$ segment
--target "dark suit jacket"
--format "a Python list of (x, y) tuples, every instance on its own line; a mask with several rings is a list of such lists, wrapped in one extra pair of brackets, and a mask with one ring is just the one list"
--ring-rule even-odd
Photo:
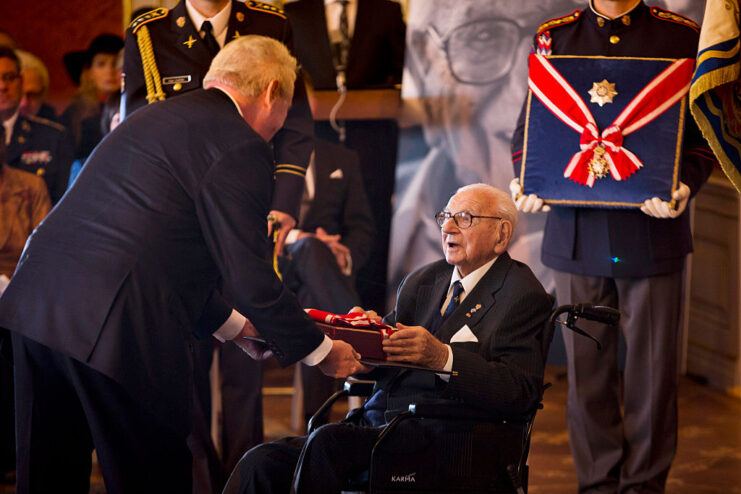
[[(542, 395), (544, 360), (541, 343), (542, 331), (551, 311), (551, 299), (527, 266), (510, 258), (505, 252), (497, 260), (472, 291), (440, 327), (434, 336), (444, 343), (449, 343), (454, 334), (466, 324), (477, 338), (477, 342), (458, 342), (450, 344), (453, 351), (453, 370), (459, 372), (446, 383), (432, 372), (396, 371), (384, 371), (377, 375), (377, 393), (387, 393), (386, 418), (407, 408), (410, 403), (434, 400), (455, 401), (504, 417), (519, 417), (535, 408)], [(429, 329), (436, 311), (440, 310), (451, 279), (453, 267), (443, 259), (424, 267), (408, 275), (399, 287), (395, 309), (384, 319), (391, 324), (420, 325)]]
[[(405, 29), (400, 4), (389, 0), (359, 0), (353, 36), (351, 41), (346, 78), (348, 88), (353, 89), (380, 87), (388, 87), (400, 82), (403, 68), (405, 40)], [(285, 5), (285, 12), (292, 24), (296, 41), (296, 52), (299, 60), (306, 71), (310, 74), (315, 89), (336, 89), (336, 78), (326, 21), (324, 0), (299, 0)]]
[(10, 166), (42, 177), (46, 183), (52, 203), (56, 203), (62, 196), (66, 189), (74, 153), (73, 143), (62, 125), (42, 118), (19, 115), (14, 126), (11, 141), (8, 146), (6, 161)]
[[(145, 23), (149, 32), (156, 62), (166, 97), (176, 96), (201, 87), (212, 59), (189, 16), (183, 0), (165, 14)], [(289, 213), (298, 218), (299, 203), (304, 183), (303, 177), (312, 149), (313, 123), (302, 79), (300, 76), (296, 82), (293, 102), (283, 127), (274, 139), (277, 165), (286, 164), (298, 166), (299, 170), (278, 168), (272, 209)], [(226, 38), (227, 42), (239, 36), (251, 34), (267, 36), (282, 42), (293, 52), (293, 37), (289, 23), (284, 15), (275, 9), (250, 0), (243, 2), (233, 0)], [(124, 62), (124, 88), (121, 107), (121, 119), (125, 118), (137, 109), (146, 105), (146, 88), (141, 57), (136, 36), (129, 27), (126, 34)], [(189, 77), (189, 81), (176, 84), (180, 76)]]
[(231, 310), (216, 290), (221, 284), (233, 297), (234, 306), (253, 321), (283, 366), (299, 360), (317, 347), (324, 337), (303, 312), (293, 295), (281, 284), (267, 261), (266, 216), (270, 205), (273, 168), (269, 146), (244, 122), (231, 100), (218, 89), (200, 90), (145, 108), (126, 120), (97, 147), (73, 187), (33, 234), (12, 281), (0, 300), (0, 325), (87, 364), (116, 381), (160, 416), (186, 427), (191, 336), (207, 337), (225, 321)]
[[(558, 270), (583, 275), (615, 277), (645, 277), (679, 271), (683, 268), (685, 256), (692, 250), (689, 209), (676, 219), (655, 219), (636, 209), (576, 208), (556, 206), (548, 214), (543, 240), (542, 259), (545, 265)], [(630, 14), (631, 23), (625, 25), (619, 20), (612, 21), (616, 26), (598, 24), (596, 14), (588, 8), (573, 22), (551, 28), (553, 55), (650, 57), (655, 58), (696, 58), (698, 35), (693, 27), (660, 17), (641, 2)], [(685, 114), (685, 133), (680, 180), (689, 186), (692, 195), (696, 194), (709, 175), (715, 160), (692, 118)], [(515, 175), (519, 176), (524, 133), (525, 113), (523, 109), (513, 136), (512, 145)], [(620, 42), (616, 44), (608, 43), (608, 37), (615, 33), (619, 34)]]
[(314, 197), (299, 226), (303, 231), (313, 232), (320, 226), (330, 234), (338, 234), (342, 236), (341, 242), (350, 249), (353, 263), (353, 272), (365, 264), (369, 256), (374, 229), (374, 223), (363, 184), (357, 154), (343, 146), (320, 139), (315, 139), (315, 186)]

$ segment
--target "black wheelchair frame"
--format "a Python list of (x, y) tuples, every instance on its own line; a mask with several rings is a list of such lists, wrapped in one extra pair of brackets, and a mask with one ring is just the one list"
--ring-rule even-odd
[[(377, 489), (376, 471), (379, 467), (381, 448), (403, 422), (413, 418), (441, 419), (456, 421), (466, 420), (475, 422), (508, 423), (500, 417), (494, 417), (484, 411), (459, 404), (434, 404), (411, 404), (408, 409), (395, 417), (389, 422), (379, 436), (372, 450), (366, 486), (351, 485), (352, 490), (364, 489), (370, 494), (413, 492), (423, 492), (419, 490), (389, 490), (385, 488)], [(552, 313), (543, 330), (541, 344), (545, 363), (557, 323), (595, 342), (598, 349), (602, 349), (599, 341), (585, 331), (575, 325), (580, 318), (615, 325), (619, 322), (620, 312), (613, 308), (588, 304), (558, 306)], [(519, 462), (505, 465), (511, 487), (508, 491), (520, 494), (526, 493), (529, 473), (527, 464), (534, 421), (537, 411), (543, 408), (542, 397), (545, 390), (550, 387), (551, 383), (543, 383), (540, 400), (536, 408), (516, 422), (523, 425), (521, 452)], [(327, 422), (327, 416), (334, 403), (341, 398), (354, 396), (367, 398), (373, 393), (374, 381), (354, 380), (345, 381), (343, 389), (333, 394), (311, 418), (307, 427), (307, 434), (311, 434), (317, 428)], [(471, 490), (463, 486), (452, 491), (435, 490), (434, 492), (503, 492), (498, 490)], [(566, 313), (565, 321), (558, 318)], [(297, 465), (296, 472), (300, 472), (301, 465)]]

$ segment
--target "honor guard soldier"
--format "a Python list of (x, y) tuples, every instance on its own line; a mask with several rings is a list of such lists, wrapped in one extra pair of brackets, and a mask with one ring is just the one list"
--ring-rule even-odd
[(8, 165), (40, 176), (46, 183), (52, 203), (56, 203), (65, 192), (69, 176), (69, 171), (73, 157), (73, 146), (62, 125), (39, 117), (21, 115), (19, 109), (23, 95), (19, 59), (12, 49), (0, 46), (0, 119), (5, 127), (7, 150), (6, 160)]
[[(594, 492), (625, 493), (663, 492), (677, 444), (678, 349), (682, 293), (682, 274), (686, 255), (692, 250), (689, 214), (685, 209), (688, 199), (697, 193), (712, 169), (714, 158), (690, 116), (685, 118), (680, 183), (673, 197), (679, 208), (671, 208), (669, 202), (647, 197), (640, 210), (553, 206), (543, 207), (543, 200), (534, 195), (524, 195), (516, 178), (511, 187), (519, 209), (526, 212), (549, 211), (543, 236), (542, 263), (555, 270), (558, 303), (588, 303), (617, 307), (622, 311), (621, 329), (627, 344), (621, 412), (620, 378), (617, 358), (619, 329), (596, 323), (584, 323), (603, 344), (599, 352), (591, 341), (564, 333), (568, 362), (568, 429), (581, 494)], [(535, 36), (534, 49), (537, 54), (594, 57), (632, 57), (673, 59), (696, 58), (699, 28), (693, 21), (657, 7), (649, 7), (641, 0), (591, 0), (586, 8), (543, 23)], [(526, 118), (523, 111), (512, 141), (515, 174), (519, 178)]]
[[(202, 81), (216, 52), (226, 43), (243, 35), (252, 34), (267, 36), (282, 42), (293, 51), (293, 38), (290, 25), (282, 11), (271, 5), (251, 0), (244, 2), (233, 0), (208, 1), (200, 0), (182, 0), (173, 9), (159, 8), (141, 15), (132, 22), (126, 35), (123, 75), (123, 95), (121, 109), (122, 120), (144, 105), (169, 98), (201, 87)], [(306, 169), (312, 149), (313, 122), (302, 79), (298, 80), (290, 111), (283, 128), (273, 140), (276, 160), (276, 178), (272, 209), (286, 234), (295, 223), (300, 205)]]

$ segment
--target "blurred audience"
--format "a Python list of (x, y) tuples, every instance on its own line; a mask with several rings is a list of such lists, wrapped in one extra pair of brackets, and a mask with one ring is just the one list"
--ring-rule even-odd
[[(344, 79), (347, 89), (391, 88), (400, 83), (404, 64), (405, 28), (400, 4), (391, 0), (350, 0), (346, 2), (317, 0), (294, 0), (285, 2), (284, 8), (293, 28), (297, 59), (317, 90), (335, 90)], [(353, 120), (339, 122), (345, 133), (344, 145), (358, 153), (366, 194), (373, 198), (372, 207), (376, 233), (373, 238), (369, 261), (358, 275), (358, 288), (364, 306), (385, 313), (385, 291), (391, 212), (391, 197), (394, 186), (398, 133), (396, 120)], [(340, 142), (338, 133), (327, 120), (315, 122), (315, 135), (333, 142)]]
[[(0, 294), (4, 291), (14, 271), (23, 249), (27, 238), (51, 209), (50, 199), (44, 182), (40, 177), (8, 166), (6, 162), (6, 150), (5, 127), (0, 125)], [(13, 374), (10, 356), (10, 337), (4, 329), (0, 329), (0, 349), (5, 359), (0, 358), (0, 484), (13, 484), (15, 479), (14, 391), (13, 384)], [(7, 72), (2, 71), (3, 78)]]
[(61, 120), (73, 138), (75, 146), (75, 159), (82, 163), (103, 136), (100, 130), (100, 120), (104, 104), (112, 94), (120, 91), (121, 81), (121, 67), (119, 55), (124, 45), (122, 37), (111, 34), (102, 34), (94, 38), (87, 50), (67, 53), (64, 57), (65, 66), (71, 78), (78, 86), (78, 90), (70, 104), (62, 115)]
[(7, 151), (6, 164), (39, 176), (44, 179), (53, 204), (59, 200), (66, 189), (73, 152), (72, 144), (62, 125), (33, 116), (22, 115), (19, 111), (23, 93), (23, 88), (19, 58), (13, 50), (4, 46), (0, 46), (0, 120), (3, 124), (6, 136)]
[(58, 122), (58, 116), (55, 109), (50, 105), (45, 102), (49, 87), (50, 81), (49, 73), (43, 61), (34, 55), (26, 51), (17, 49), (16, 53), (19, 58), (21, 63), (22, 87), (23, 95), (20, 107), (20, 113), (27, 116), (35, 116)]

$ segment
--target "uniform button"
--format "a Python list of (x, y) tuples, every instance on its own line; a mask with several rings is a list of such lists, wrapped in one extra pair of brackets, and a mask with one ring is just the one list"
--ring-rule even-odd
[(182, 85), (183, 84), (177, 83), (173, 85), (173, 90), (176, 91), (180, 91), (182, 89)]
[(620, 37), (616, 35), (612, 35), (611, 37), (610, 35), (609, 42), (612, 44), (618, 44), (620, 41)]

